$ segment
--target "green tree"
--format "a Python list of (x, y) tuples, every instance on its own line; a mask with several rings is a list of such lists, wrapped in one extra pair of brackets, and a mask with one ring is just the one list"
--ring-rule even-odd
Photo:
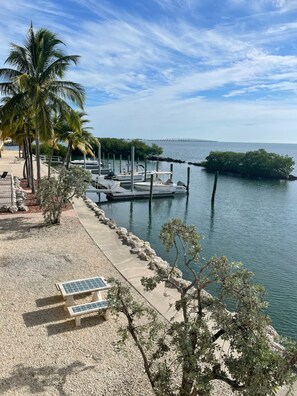
[(103, 154), (112, 154), (121, 155), (127, 158), (131, 153), (131, 146), (134, 145), (135, 149), (135, 155), (137, 159), (137, 157), (144, 158), (153, 155), (158, 155), (162, 154), (163, 149), (155, 144), (154, 143), (151, 147), (139, 139), (135, 139), (131, 141), (126, 140), (122, 139), (112, 138), (99, 138), (101, 145)]
[[(33, 162), (32, 149), (32, 141), (34, 138), (34, 131), (32, 118), (28, 106), (24, 106), (16, 111), (10, 97), (3, 97), (2, 100), (3, 106), (0, 107), (0, 116), (2, 132), (4, 137), (10, 137), (21, 146), (23, 147), (23, 155), (25, 160), (23, 173), (24, 177), (28, 179), (28, 184), (31, 188), (33, 193), (35, 193)], [(4, 111), (5, 106), (3, 105), (10, 103), (10, 107), (9, 111)], [(13, 89), (12, 91), (17, 97), (17, 91)]]
[(40, 180), (40, 167), (39, 146), (40, 138), (46, 140), (50, 138), (52, 131), (52, 115), (54, 110), (63, 115), (73, 112), (67, 101), (69, 101), (82, 108), (84, 101), (84, 91), (81, 85), (70, 81), (62, 80), (66, 72), (71, 64), (77, 64), (79, 56), (75, 55), (66, 55), (60, 46), (65, 44), (52, 32), (43, 28), (34, 33), (32, 23), (23, 46), (12, 44), (10, 53), (5, 62), (15, 68), (4, 68), (0, 69), (0, 78), (6, 80), (0, 84), (0, 92), (5, 95), (11, 95), (11, 99), (4, 105), (2, 111), (12, 115), (20, 111), (25, 107), (29, 107), (32, 114), (34, 124), (36, 145), (37, 169), (37, 179)]
[(94, 157), (93, 146), (98, 146), (98, 141), (89, 130), (93, 128), (86, 126), (90, 121), (85, 118), (86, 113), (79, 111), (75, 111), (74, 113), (70, 114), (63, 118), (59, 120), (55, 127), (55, 133), (59, 138), (59, 140), (64, 141), (67, 145), (67, 151), (66, 156), (64, 162), (66, 164), (66, 168), (69, 168), (72, 150), (77, 149), (84, 154), (88, 154)]
[[(167, 286), (175, 289), (180, 297), (175, 302), (175, 308), (179, 316), (168, 322), (158, 320), (154, 310), (133, 299), (129, 290), (118, 281), (114, 281), (114, 286), (110, 292), (109, 297), (117, 314), (123, 313), (127, 319), (127, 325), (120, 329), (120, 344), (124, 343), (130, 334), (137, 346), (143, 359), (145, 371), (155, 394), (159, 396), (203, 396), (210, 395), (214, 380), (220, 380), (228, 384), (238, 394), (249, 396), (258, 396), (275, 395), (278, 387), (285, 384), (291, 385), (295, 377), (292, 368), (296, 361), (296, 343), (285, 340), (280, 344), (280, 339), (275, 338), (274, 343), (268, 340), (267, 332), (270, 321), (265, 313), (264, 288), (254, 284), (252, 280), (252, 273), (242, 267), (240, 263), (231, 263), (224, 257), (213, 257), (208, 261), (200, 260), (201, 246), (199, 242), (200, 238), (194, 227), (184, 224), (178, 219), (172, 219), (163, 226), (160, 237), (167, 251), (173, 249), (175, 253), (175, 260), (171, 268), (156, 267), (154, 276), (142, 279), (142, 283), (147, 291), (153, 290), (160, 282), (166, 282)], [(193, 276), (190, 282), (178, 277), (177, 267), (183, 264)], [(215, 287), (216, 295), (211, 295), (206, 291)]]
[(73, 197), (79, 197), (83, 196), (91, 181), (92, 176), (90, 172), (78, 167), (75, 167), (67, 170), (64, 166), (57, 177), (44, 178), (40, 181), (37, 193), (37, 197), (43, 210), (43, 214), (46, 224), (60, 224), (60, 221), (62, 210), (68, 202), (70, 202)]
[(247, 177), (257, 177), (281, 179), (287, 179), (294, 168), (295, 163), (292, 157), (267, 152), (263, 149), (256, 150), (245, 153), (227, 152), (210, 152), (210, 153), (202, 164), (206, 169), (212, 172), (231, 173), (238, 174)]

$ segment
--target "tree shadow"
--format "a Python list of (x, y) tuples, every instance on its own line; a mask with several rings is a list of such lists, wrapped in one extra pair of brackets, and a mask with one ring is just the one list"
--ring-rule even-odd
[(60, 396), (68, 396), (64, 388), (67, 377), (71, 375), (75, 375), (83, 371), (94, 369), (95, 366), (87, 366), (83, 363), (79, 361), (75, 361), (66, 367), (49, 366), (39, 367), (26, 366), (21, 364), (15, 366), (10, 376), (5, 378), (0, 378), (1, 386), (1, 394), (3, 394), (14, 389), (17, 395), (19, 390), (22, 388), (29, 388), (30, 394), (45, 392), (48, 387), (56, 388)]
[[(0, 225), (0, 234), (2, 233), (4, 235), (9, 232), (9, 236), (2, 238), (5, 240), (16, 240), (30, 238), (34, 232), (44, 227), (48, 227), (44, 223), (34, 224), (28, 222), (28, 217), (21, 217), (19, 216), (6, 218), (2, 215)], [(10, 235), (13, 233), (15, 235)]]

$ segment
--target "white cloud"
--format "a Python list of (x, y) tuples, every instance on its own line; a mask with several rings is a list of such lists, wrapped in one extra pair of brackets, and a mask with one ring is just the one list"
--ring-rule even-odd
[[(78, 68), (73, 67), (67, 75), (68, 79), (82, 83), (87, 89), (89, 102), (102, 104), (90, 109), (96, 128), (103, 120), (104, 130), (114, 133), (124, 127), (128, 137), (130, 130), (136, 137), (140, 127), (147, 131), (168, 131), (165, 133), (182, 133), (183, 124), (188, 132), (209, 131), (213, 128), (227, 133), (227, 127), (245, 131), (247, 127), (244, 118), (249, 116), (245, 108), (258, 114), (254, 107), (256, 102), (237, 104), (232, 98), (258, 95), (261, 100), (262, 114), (268, 114), (276, 103), (271, 100), (266, 108), (263, 102), (268, 102), (268, 95), (296, 95), (297, 67), (297, 57), (292, 55), (292, 48), (286, 52), (287, 44), (295, 42), (297, 33), (297, 24), (288, 11), (297, 8), (297, 1), (272, 0), (225, 0), (231, 8), (245, 11), (240, 18), (227, 18), (224, 23), (219, 20), (211, 26), (202, 28), (198, 23), (204, 3), (191, 0), (154, 0), (159, 6), (160, 13), (156, 19), (148, 18), (140, 11), (148, 4), (142, 4), (129, 11), (113, 1), (75, 0), (73, 11), (80, 6), (84, 16), (79, 20), (72, 10), (65, 10), (64, 5), (56, 0), (37, 0), (33, 2), (26, 0), (11, 0), (3, 3), (0, 19), (1, 64), (8, 53), (10, 41), (22, 43), (32, 18), (36, 28), (44, 26), (56, 31), (67, 44), (67, 53), (81, 54), (81, 60)], [(290, 105), (282, 100), (280, 120), (286, 112), (285, 106), (289, 106), (287, 116), (293, 111)], [(223, 112), (234, 113), (229, 119)], [(261, 123), (264, 119), (259, 116), (257, 120)]]

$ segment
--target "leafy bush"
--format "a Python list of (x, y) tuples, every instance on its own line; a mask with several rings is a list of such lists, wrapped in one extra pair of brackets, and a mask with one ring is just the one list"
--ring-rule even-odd
[(226, 152), (210, 152), (206, 159), (202, 164), (206, 169), (213, 172), (218, 171), (218, 172), (239, 174), (248, 177), (257, 177), (281, 179), (287, 179), (294, 168), (295, 163), (292, 157), (267, 152), (263, 149), (256, 151), (251, 151), (246, 153)]
[[(155, 144), (153, 144), (150, 146), (138, 139), (130, 141), (124, 139), (110, 138), (98, 138), (101, 144), (102, 153), (112, 155), (114, 154), (118, 156), (121, 155), (126, 158), (131, 154), (131, 146), (134, 145), (135, 149), (135, 156), (137, 157), (144, 158), (148, 156), (155, 155), (159, 155), (163, 153), (163, 149)], [(81, 155), (77, 152), (73, 151), (73, 155)], [(98, 148), (94, 147), (95, 154)]]
[(43, 210), (43, 214), (46, 224), (59, 224), (63, 207), (74, 197), (80, 197), (84, 195), (87, 188), (91, 182), (92, 176), (90, 172), (78, 167), (73, 167), (68, 170), (63, 167), (57, 177), (45, 178), (41, 179), (37, 193), (37, 197)]
[[(48, 155), (59, 156), (65, 158), (67, 151), (67, 146), (66, 146), (62, 144), (57, 144), (58, 148), (56, 150), (55, 148), (52, 154), (52, 149), (48, 144), (44, 143), (43, 142), (40, 146), (40, 154), (50, 156)], [(36, 153), (36, 149), (35, 145), (32, 145), (32, 151), (34, 155)], [(81, 156), (81, 151), (80, 154)]]

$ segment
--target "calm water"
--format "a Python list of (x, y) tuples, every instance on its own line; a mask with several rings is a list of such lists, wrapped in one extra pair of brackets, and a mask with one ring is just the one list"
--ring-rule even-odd
[[(144, 240), (148, 240), (159, 255), (167, 259), (164, 249), (159, 239), (159, 235), (162, 224), (170, 218), (179, 217), (187, 223), (195, 225), (198, 231), (204, 238), (202, 242), (204, 257), (226, 255), (230, 260), (240, 261), (255, 274), (255, 281), (264, 285), (268, 291), (269, 311), (274, 326), (281, 334), (297, 338), (297, 295), (296, 291), (297, 277), (297, 246), (296, 242), (297, 224), (296, 200), (297, 194), (297, 182), (248, 180), (219, 175), (215, 206), (213, 211), (210, 204), (214, 176), (205, 172), (199, 167), (191, 166), (191, 174), (190, 195), (168, 199), (153, 200), (151, 212), (147, 201), (142, 201), (115, 203), (100, 202), (108, 217), (116, 221), (118, 225), (125, 227)], [(264, 148), (268, 151), (293, 156), (297, 164), (297, 145), (220, 143), (212, 142), (155, 142), (164, 148), (164, 156), (195, 162), (203, 160), (212, 151), (246, 151)], [(186, 181), (187, 164), (174, 164), (174, 180)], [(169, 163), (161, 163), (160, 167), (165, 170), (169, 169)], [(96, 201), (96, 195), (89, 196)], [(190, 276), (185, 272), (185, 277)]]

